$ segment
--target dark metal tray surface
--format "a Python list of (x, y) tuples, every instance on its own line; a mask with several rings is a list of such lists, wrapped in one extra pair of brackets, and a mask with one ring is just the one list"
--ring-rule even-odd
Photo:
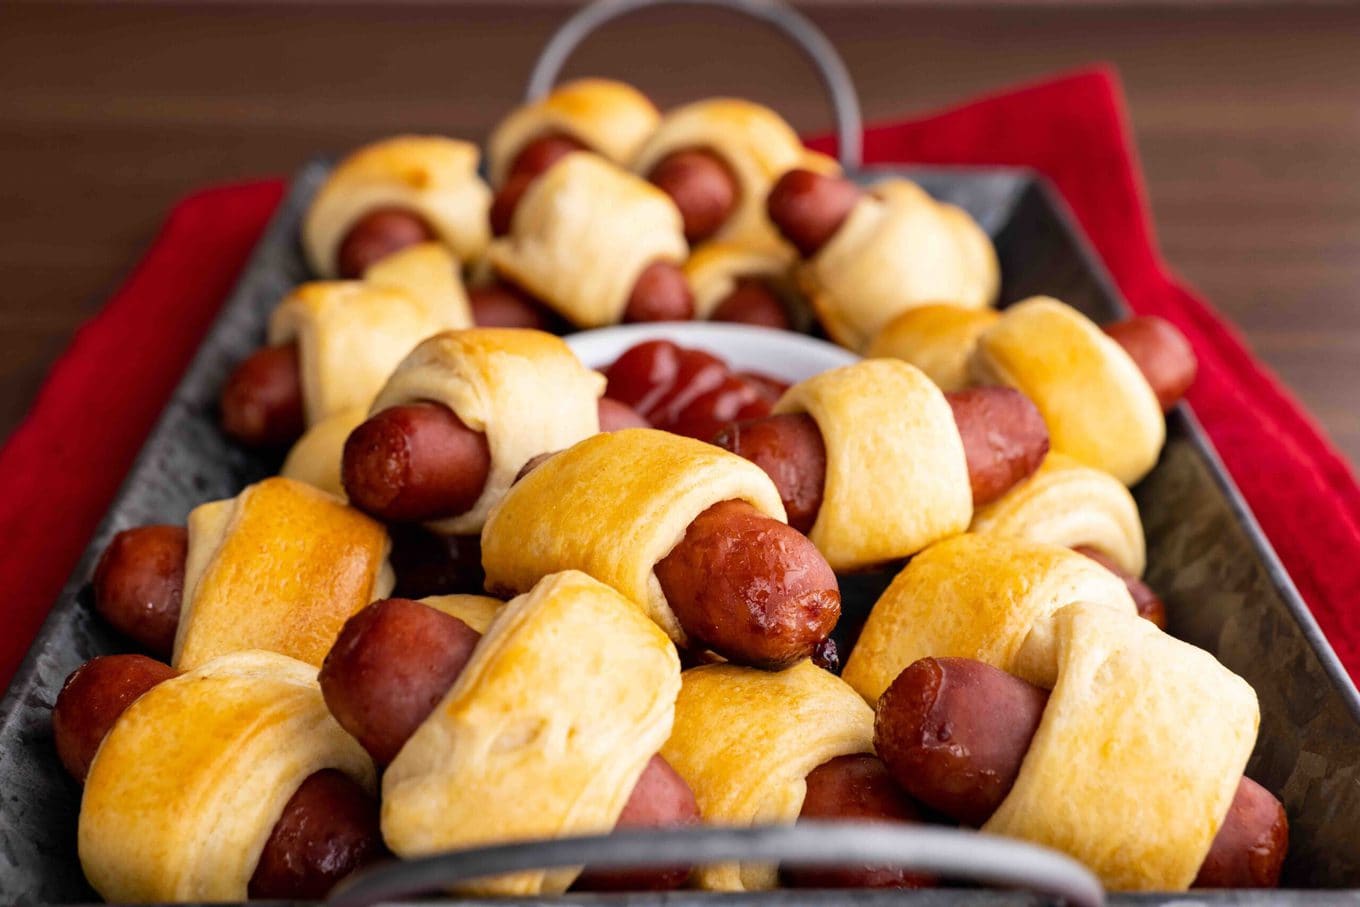
[[(1248, 773), (1282, 798), (1291, 820), (1291, 852), (1284, 872), (1287, 886), (1333, 891), (1247, 894), (1194, 892), (1188, 900), (1221, 903), (1355, 899), (1360, 875), (1360, 699), (1191, 414), (1183, 405), (1169, 417), (1167, 443), (1157, 468), (1135, 491), (1148, 537), (1148, 581), (1167, 601), (1171, 632), (1212, 652), (1256, 687), (1263, 723)], [(242, 486), (275, 472), (279, 464), (241, 451), (216, 429), (215, 400), (228, 371), (262, 342), (267, 314), (292, 286), (309, 278), (297, 237), (304, 209), (329, 168), (323, 161), (303, 168), (163, 414), (0, 704), (0, 776), (6, 781), (0, 813), (0, 901), (50, 905), (98, 900), (83, 878), (75, 851), (80, 788), (63, 773), (52, 744), (48, 713), (65, 675), (90, 657), (129, 650), (128, 644), (103, 625), (88, 602), (88, 578), (107, 539), (121, 529), (152, 522), (181, 522), (198, 503), (235, 494)], [(1041, 293), (1057, 296), (1099, 320), (1115, 319), (1127, 309), (1063, 203), (1040, 179), (1021, 169), (903, 168), (865, 172), (866, 180), (896, 173), (916, 180), (940, 199), (962, 205), (993, 235), (1001, 261), (1005, 303)], [(695, 892), (623, 896), (568, 895), (561, 902), (689, 905), (827, 903), (1018, 904), (1042, 902), (1029, 894), (954, 889), (921, 893), (779, 892), (727, 896)], [(886, 578), (872, 575), (844, 578), (848, 622), (867, 611)], [(1133, 904), (1187, 901), (1187, 897), (1117, 896), (1113, 900)]]

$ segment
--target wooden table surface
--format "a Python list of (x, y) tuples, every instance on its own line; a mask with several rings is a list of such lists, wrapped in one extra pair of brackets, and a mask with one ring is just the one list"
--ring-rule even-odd
[[(172, 201), (203, 183), (286, 173), (308, 157), (400, 130), (431, 130), (478, 138), (514, 103), (537, 51), (566, 12), (565, 7), (447, 3), (251, 6), (228, 2), (101, 5), (0, 3), (0, 436), (17, 424), (53, 360), (142, 253)], [(1119, 65), (1125, 81), (1157, 226), (1167, 259), (1240, 327), (1258, 354), (1276, 369), (1353, 460), (1360, 456), (1360, 8), (1217, 4), (1186, 6), (857, 6), (838, 2), (809, 8), (847, 59), (871, 119), (923, 112), (998, 86), (1105, 59)], [(708, 94), (737, 92), (777, 106), (802, 130), (824, 129), (828, 119), (816, 81), (800, 59), (769, 33), (721, 13), (670, 10), (626, 18), (587, 44), (569, 71), (628, 77), (665, 105)]]

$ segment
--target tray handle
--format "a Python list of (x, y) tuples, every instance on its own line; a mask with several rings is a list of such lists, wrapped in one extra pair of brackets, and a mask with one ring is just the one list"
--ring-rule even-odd
[(741, 13), (774, 26), (801, 49), (814, 66), (828, 93), (836, 125), (838, 157), (843, 169), (849, 172), (859, 170), (862, 159), (862, 117), (855, 87), (845, 64), (829, 40), (810, 20), (780, 0), (597, 0), (576, 12), (561, 25), (543, 49), (532, 70), (526, 92), (527, 101), (538, 100), (550, 91), (567, 59), (585, 38), (602, 25), (636, 10), (662, 5), (718, 7)]
[(1104, 891), (1094, 875), (1074, 859), (1037, 845), (968, 831), (865, 823), (800, 822), (794, 825), (745, 828), (697, 828), (644, 831), (519, 843), (452, 852), (378, 866), (341, 883), (328, 900), (331, 907), (362, 907), (447, 890), (451, 885), (500, 874), (589, 864), (594, 868), (622, 869), (740, 861), (797, 863), (803, 865), (862, 864), (892, 866), (991, 885), (1026, 889), (1062, 900), (1077, 907), (1103, 907)]

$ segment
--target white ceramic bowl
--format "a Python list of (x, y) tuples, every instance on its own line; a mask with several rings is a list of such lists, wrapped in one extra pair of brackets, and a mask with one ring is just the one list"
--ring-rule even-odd
[(829, 369), (852, 363), (859, 358), (849, 351), (824, 341), (787, 331), (718, 322), (662, 322), (658, 323), (624, 325), (587, 331), (566, 336), (565, 340), (584, 364), (592, 368), (603, 368), (614, 362), (626, 350), (646, 340), (666, 339), (684, 347), (699, 349), (717, 356), (737, 371), (758, 371), (791, 383), (799, 381)]

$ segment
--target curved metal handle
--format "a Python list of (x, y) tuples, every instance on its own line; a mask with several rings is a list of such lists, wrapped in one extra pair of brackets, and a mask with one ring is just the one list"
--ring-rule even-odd
[(633, 11), (663, 4), (717, 7), (739, 12), (775, 26), (801, 49), (813, 64), (829, 94), (836, 125), (839, 160), (846, 171), (859, 170), (862, 158), (862, 118), (856, 91), (845, 64), (826, 36), (807, 18), (779, 0), (597, 0), (574, 14), (562, 24), (542, 51), (531, 73), (526, 93), (527, 101), (537, 100), (550, 91), (566, 60), (585, 38), (600, 26)]
[(459, 851), (376, 867), (341, 884), (329, 898), (330, 907), (361, 907), (444, 890), (453, 885), (499, 874), (586, 865), (603, 870), (735, 862), (783, 862), (809, 866), (845, 864), (894, 866), (955, 879), (1031, 890), (1082, 907), (1103, 907), (1105, 893), (1095, 876), (1080, 863), (1055, 851), (1019, 841), (960, 830), (865, 823), (800, 822), (794, 825), (747, 828), (697, 828), (656, 830), (530, 842)]

